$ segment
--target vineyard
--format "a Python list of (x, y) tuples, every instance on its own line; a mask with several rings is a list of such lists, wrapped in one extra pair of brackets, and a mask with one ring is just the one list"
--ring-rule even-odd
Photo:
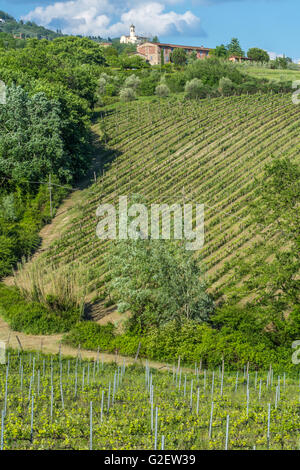
[(229, 295), (239, 286), (238, 300), (243, 301), (249, 299), (249, 293), (235, 272), (235, 268), (245, 259), (250, 260), (254, 255), (257, 263), (265, 262), (272, 253), (261, 235), (265, 228), (252, 224), (248, 204), (260, 202), (254, 195), (255, 179), (262, 176), (265, 165), (274, 157), (286, 156), (293, 161), (299, 161), (299, 107), (294, 105), (289, 95), (258, 95), (187, 101), (167, 99), (153, 102), (135, 102), (103, 112), (94, 128), (98, 136), (98, 150), (103, 156), (104, 166), (95, 177), (94, 184), (82, 192), (80, 203), (66, 213), (67, 222), (54, 243), (41, 255), (37, 258), (39, 265), (44, 267), (39, 274), (39, 278), (67, 269), (76, 271), (76, 280), (88, 302), (103, 298), (107, 268), (104, 258), (109, 242), (100, 240), (96, 236), (97, 217), (96, 210), (100, 203), (118, 204), (119, 195), (141, 194), (148, 203), (205, 203), (205, 243), (201, 252), (207, 271), (207, 281), (211, 291), (223, 295)]
[(284, 373), (278, 377), (271, 369), (263, 373), (251, 371), (247, 366), (242, 370), (228, 373), (222, 364), (215, 370), (203, 370), (201, 362), (191, 369), (181, 369), (180, 362), (168, 368), (168, 373), (136, 365), (128, 366), (123, 363), (104, 363), (100, 355), (93, 361), (82, 361), (79, 350), (76, 359), (61, 358), (60, 354), (48, 356), (38, 352), (26, 353), (9, 349), (6, 364), (0, 364), (1, 450), (85, 449), (110, 450), (172, 449), (191, 450), (215, 449), (242, 450), (252, 449), (299, 450), (299, 377), (292, 377)]

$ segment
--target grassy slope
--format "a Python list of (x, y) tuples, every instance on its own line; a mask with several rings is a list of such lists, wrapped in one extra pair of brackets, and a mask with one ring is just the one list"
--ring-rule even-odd
[(241, 66), (240, 70), (248, 74), (257, 78), (263, 79), (267, 79), (271, 81), (293, 81), (300, 80), (300, 71), (279, 69), (274, 70), (262, 67), (249, 66), (245, 67)]
[[(105, 149), (100, 150), (108, 161), (104, 176), (98, 177), (97, 183), (82, 192), (81, 202), (68, 213), (69, 223), (60, 234), (60, 238), (47, 249), (43, 256), (56, 265), (57, 270), (61, 266), (69, 265), (81, 270), (83, 282), (87, 286), (88, 299), (93, 300), (104, 288), (104, 277), (106, 269), (103, 259), (108, 244), (96, 238), (96, 209), (100, 201), (117, 204), (119, 195), (143, 194), (150, 203), (164, 202), (175, 203), (190, 202), (205, 203), (205, 243), (202, 253), (208, 270), (207, 277), (212, 288), (227, 293), (242, 283), (242, 278), (234, 278), (233, 269), (242, 259), (261, 254), (263, 261), (270, 255), (259, 234), (262, 229), (251, 225), (249, 218), (249, 204), (253, 199), (253, 178), (260, 176), (266, 163), (274, 156), (286, 156), (299, 161), (299, 107), (293, 105), (289, 95), (254, 95), (174, 104), (168, 100), (150, 103), (136, 102), (113, 110), (104, 117), (105, 130), (110, 139)], [(103, 122), (94, 129), (103, 136)], [(244, 292), (241, 297), (248, 298), (250, 292)]]

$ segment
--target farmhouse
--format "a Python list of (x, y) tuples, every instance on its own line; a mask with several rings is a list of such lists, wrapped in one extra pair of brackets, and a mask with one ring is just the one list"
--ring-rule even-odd
[(189, 54), (196, 52), (198, 59), (203, 59), (209, 55), (210, 49), (203, 46), (199, 47), (193, 46), (186, 46), (170, 44), (156, 43), (145, 42), (137, 47), (137, 51), (142, 55), (145, 56), (146, 60), (152, 65), (158, 65), (162, 63), (166, 63), (170, 62), (170, 56), (174, 49), (183, 49)]
[(229, 60), (233, 62), (239, 62), (252, 61), (253, 59), (246, 57), (235, 56), (231, 56), (230, 58), (229, 56)]

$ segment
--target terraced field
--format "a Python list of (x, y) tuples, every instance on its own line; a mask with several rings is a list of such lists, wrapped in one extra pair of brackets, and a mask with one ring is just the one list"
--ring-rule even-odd
[[(57, 240), (36, 260), (46, 259), (49, 270), (70, 266), (81, 271), (82, 276), (81, 283), (85, 286), (88, 301), (92, 301), (104, 290), (104, 279), (107, 269), (103, 258), (109, 242), (100, 241), (96, 236), (97, 217), (96, 212), (99, 203), (117, 203), (120, 195), (142, 194), (149, 203), (179, 203), (196, 202), (205, 204), (205, 243), (201, 253), (207, 268), (207, 278), (210, 288), (224, 294), (241, 283), (241, 278), (235, 278), (234, 267), (244, 259), (249, 259), (253, 253), (265, 261), (271, 253), (261, 235), (264, 227), (253, 225), (250, 220), (249, 205), (255, 199), (253, 194), (255, 178), (262, 175), (265, 164), (275, 156), (283, 156), (299, 161), (299, 129), (300, 107), (293, 104), (290, 95), (252, 95), (196, 101), (180, 101), (164, 100), (151, 103), (135, 102), (103, 113), (95, 127), (100, 139), (99, 150), (106, 162), (103, 170), (93, 185), (82, 192), (80, 203), (68, 211), (68, 223)], [(243, 291), (242, 297), (249, 297), (249, 292)]]

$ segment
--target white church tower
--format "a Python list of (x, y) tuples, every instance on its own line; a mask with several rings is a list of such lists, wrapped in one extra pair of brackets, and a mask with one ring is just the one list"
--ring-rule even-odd
[(120, 39), (120, 43), (127, 44), (139, 44), (146, 41), (148, 38), (141, 37), (136, 35), (135, 28), (136, 27), (132, 24), (130, 27), (130, 36), (122, 35)]
[(136, 38), (135, 30), (135, 26), (132, 24), (130, 27), (130, 40), (131, 38), (132, 42), (136, 42), (137, 36)]

